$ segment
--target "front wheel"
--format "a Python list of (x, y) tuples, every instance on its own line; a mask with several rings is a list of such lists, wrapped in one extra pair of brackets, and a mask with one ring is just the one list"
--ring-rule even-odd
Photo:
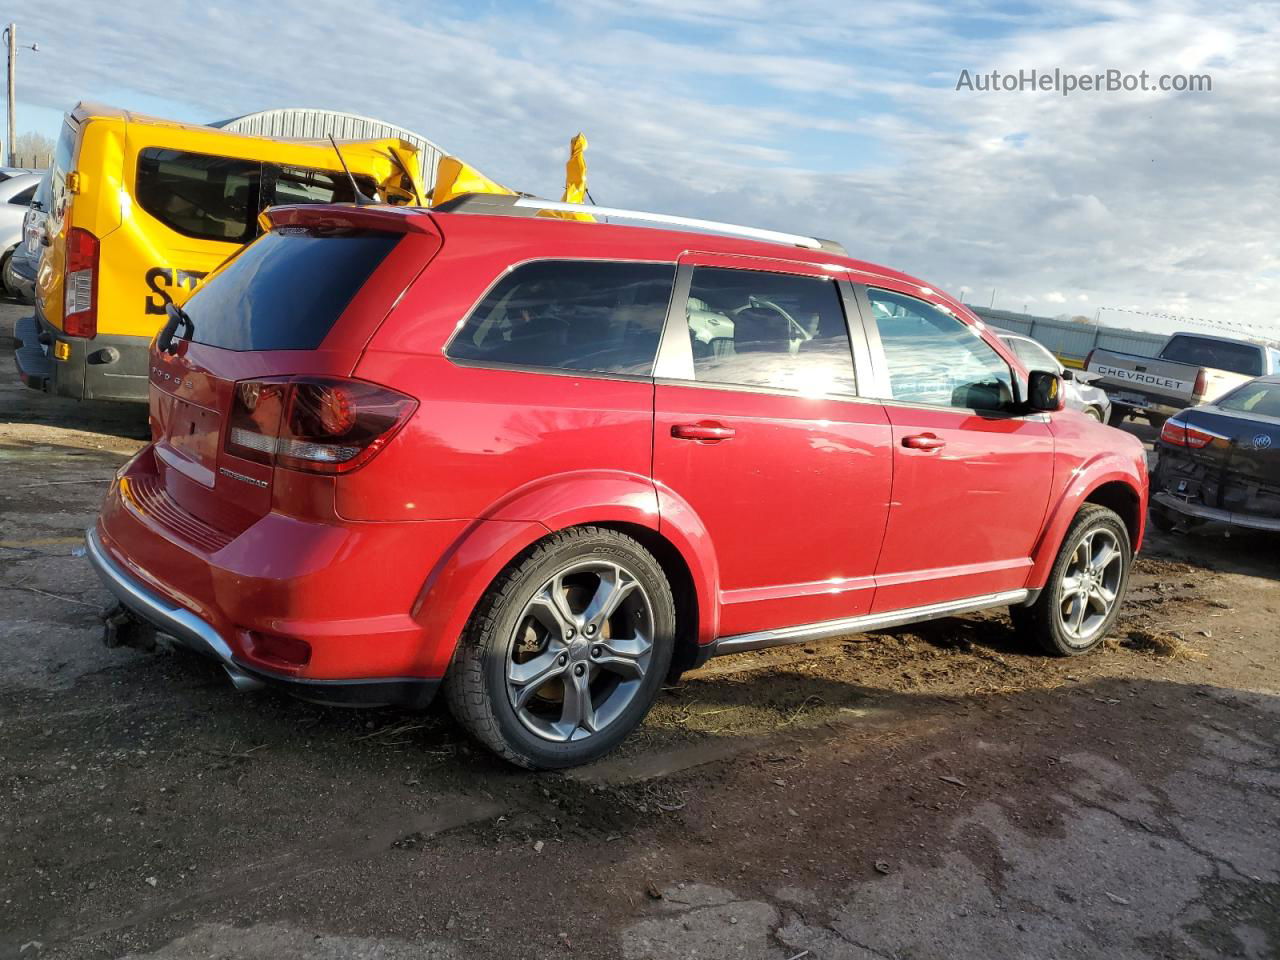
[(1116, 619), (1126, 591), (1132, 553), (1128, 532), (1122, 520), (1114, 511), (1096, 504), (1087, 504), (1078, 513), (1064, 540), (1046, 583), (1036, 601), (1029, 607), (1014, 608), (1011, 612), (1018, 631), (1034, 640), (1048, 653), (1060, 656), (1073, 656), (1085, 653), (1099, 645)]
[(1085, 415), (1096, 422), (1102, 423), (1104, 418), (1101, 409), (1096, 406), (1091, 405), (1084, 408)]
[(11, 264), (13, 251), (11, 250), (4, 253), (0, 260), (0, 294), (8, 294), (16, 297), (16, 287), (12, 274)]
[(565, 768), (592, 761), (616, 747), (645, 718), (671, 665), (677, 617), (670, 588), (661, 566), (639, 542), (614, 530), (580, 526), (546, 538), (499, 576), (472, 616), (447, 677), (444, 691), (452, 714), (476, 739), (512, 763), (531, 769)]

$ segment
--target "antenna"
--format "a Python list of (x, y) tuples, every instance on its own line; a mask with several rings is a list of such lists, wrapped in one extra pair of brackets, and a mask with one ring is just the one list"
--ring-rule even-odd
[(327, 136), (337, 155), (341, 165), (349, 180), (353, 191), (354, 201), (357, 206), (376, 205), (377, 201), (362, 193), (343, 156), (332, 134)]

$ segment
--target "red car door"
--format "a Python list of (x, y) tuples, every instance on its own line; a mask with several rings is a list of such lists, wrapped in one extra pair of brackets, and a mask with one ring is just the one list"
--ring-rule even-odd
[(716, 255), (683, 258), (656, 373), (653, 476), (663, 494), (683, 502), (705, 528), (719, 565), (720, 636), (727, 636), (867, 614), (874, 591), (873, 571), (883, 534), (890, 486), (890, 427), (882, 404), (858, 399), (853, 352), (867, 357), (865, 337), (855, 315), (852, 342), (843, 304), (848, 287), (815, 265)]
[(973, 326), (943, 307), (907, 293), (900, 289), (867, 288), (863, 306), (872, 316), (867, 330), (892, 431), (893, 488), (884, 543), (877, 567), (874, 612), (911, 608), (1023, 589), (1032, 563), (1030, 555), (1041, 532), (1053, 477), (1055, 444), (1046, 414), (1022, 414), (1015, 403), (1016, 375), (1003, 355)]

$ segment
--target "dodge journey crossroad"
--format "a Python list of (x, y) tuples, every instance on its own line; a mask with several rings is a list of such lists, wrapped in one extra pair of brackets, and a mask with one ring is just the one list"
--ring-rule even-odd
[(216, 270), (182, 308), (173, 306), (149, 356), (151, 443), (121, 469), (88, 536), (89, 558), (120, 603), (106, 630), (117, 643), (164, 637), (218, 659), (239, 688), (272, 685), (320, 703), (424, 705), (439, 689), (462, 726), (499, 755), (528, 768), (570, 767), (607, 753), (641, 722), (667, 679), (721, 654), (876, 629), (988, 608), (1009, 607), (1018, 631), (1054, 655), (1078, 655), (1098, 645), (1116, 617), (1147, 512), (1146, 458), (1138, 440), (1063, 407), (1060, 379), (1050, 371), (1031, 371), (961, 303), (911, 276), (851, 258), (829, 241), (729, 226), (703, 232), (542, 217), (531, 198), (462, 197), (439, 209), (315, 204), (268, 210), (269, 229)]

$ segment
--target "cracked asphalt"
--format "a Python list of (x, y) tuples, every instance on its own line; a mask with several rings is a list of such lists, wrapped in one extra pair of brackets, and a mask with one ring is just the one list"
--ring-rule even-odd
[[(443, 713), (330, 711), (271, 695), (237, 695), (211, 665), (190, 657), (104, 649), (96, 615), (106, 600), (78, 546), (109, 476), (141, 443), (147, 429), (142, 411), (59, 402), (22, 389), (6, 362), (0, 373), (0, 958), (378, 958), (382, 960), (557, 958), (832, 960), (1280, 957), (1280, 554), (1276, 540), (1209, 529), (1152, 538), (1135, 570), (1131, 596), (1112, 643), (1088, 658), (1052, 661), (1022, 647), (1003, 615), (991, 614), (717, 660), (664, 693), (648, 721), (614, 758), (566, 775), (530, 775), (505, 767), (469, 744)], [(16, 305), (0, 304), (0, 352), (8, 354)]]

